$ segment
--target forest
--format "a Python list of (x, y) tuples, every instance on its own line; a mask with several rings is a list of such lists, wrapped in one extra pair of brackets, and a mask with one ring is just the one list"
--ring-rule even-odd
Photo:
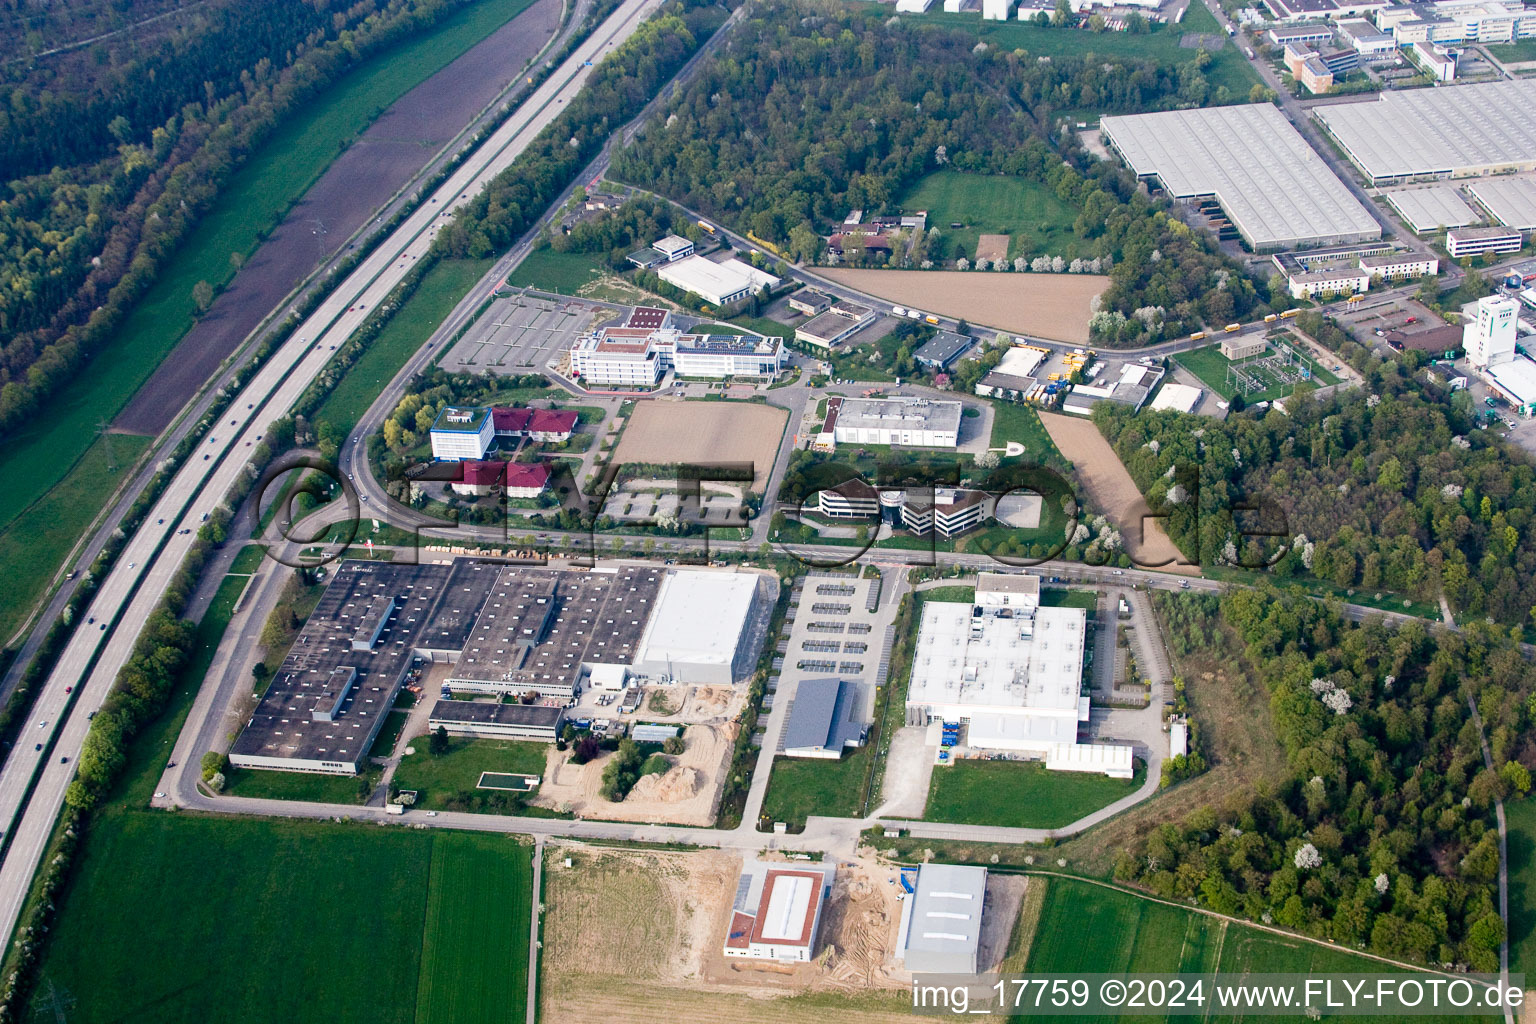
[(220, 187), (281, 120), (373, 53), (434, 24), (471, 0), (362, 0), (343, 8), (292, 0), (257, 5), (215, 0), (182, 26), (139, 42), (129, 34), (82, 52), (100, 55), (84, 61), (62, 56), (13, 63), (0, 82), (0, 164), (7, 178), (0, 190), (0, 435), (13, 429), (102, 346), (218, 195)]
[[(1415, 380), (1402, 362), (1359, 360), (1367, 378), (1364, 387), (1287, 403), (1287, 415), (1275, 410), (1230, 416), (1222, 422), (1167, 412), (1134, 414), (1101, 402), (1093, 415), (1182, 552), (1206, 566), (1226, 562), (1264, 568), (1280, 579), (1313, 579), (1342, 588), (1385, 589), (1431, 601), (1443, 592), (1458, 617), (1489, 617), (1507, 626), (1530, 626), (1536, 605), (1536, 472), (1529, 457), (1492, 431), (1474, 429), (1471, 418)], [(1236, 514), (1234, 506), (1264, 507), (1269, 500), (1284, 520), (1261, 512)]]
[[(1430, 633), (1417, 621), (1393, 630), (1378, 621), (1359, 626), (1343, 622), (1338, 609), (1300, 594), (1247, 588), (1227, 593), (1214, 614), (1208, 605), (1190, 604), (1175, 627), (1230, 655), (1242, 671), (1264, 682), (1288, 766), (1283, 780), (1239, 792), (1156, 829), (1120, 858), (1115, 875), (1169, 898), (1197, 901), (1215, 911), (1279, 925), (1345, 945), (1423, 963), (1495, 971), (1506, 925), (1497, 912), (1498, 845), (1493, 802), (1527, 794), (1536, 748), (1529, 737), (1536, 669), (1500, 629), (1478, 624), (1461, 633)], [(1494, 768), (1485, 765), (1482, 737), (1486, 736)]]
[(1178, 69), (1122, 59), (1057, 57), (1045, 62), (980, 46), (970, 34), (885, 18), (880, 9), (865, 6), (831, 7), (795, 0), (767, 2), (614, 160), (613, 177), (659, 192), (738, 229), (775, 243), (799, 262), (821, 258), (824, 232), (834, 229), (853, 208), (870, 215), (896, 213), (895, 200), (924, 175), (943, 168), (978, 174), (1010, 174), (1043, 184), (1080, 212), (1072, 228), (1093, 258), (1109, 257), (1111, 281), (1093, 325), (1095, 340), (1104, 345), (1139, 345), (1185, 333), (1201, 323), (1224, 323), (1246, 315), (1268, 297), (1203, 234), (1189, 229), (1140, 192), (1130, 172), (1084, 153), (1069, 135), (1055, 136), (1057, 111), (1087, 107), (1106, 114), (1154, 109), (1212, 99), (1201, 69), (1210, 60), (1198, 50)]

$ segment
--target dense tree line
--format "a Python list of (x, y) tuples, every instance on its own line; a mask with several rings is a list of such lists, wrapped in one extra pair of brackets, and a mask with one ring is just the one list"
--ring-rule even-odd
[[(1222, 422), (1170, 413), (1138, 414), (1101, 402), (1094, 415), (1153, 508), (1164, 510), (1167, 532), (1187, 557), (1208, 565), (1225, 562), (1268, 567), (1279, 577), (1313, 578), (1341, 587), (1382, 588), (1432, 601), (1443, 592), (1459, 615), (1489, 616), (1506, 625), (1529, 625), (1536, 600), (1536, 471), (1529, 457), (1492, 432), (1472, 429), (1470, 419), (1423, 391), (1395, 362), (1369, 365), (1366, 387), (1287, 403), (1288, 414), (1235, 415)], [(1246, 503), (1256, 511), (1233, 513)]]
[(456, 257), (482, 258), (506, 249), (535, 223), (579, 171), (601, 152), (611, 133), (636, 115), (685, 62), (718, 20), (718, 11), (698, 5), (697, 0), (679, 1), (639, 26), (627, 41), (595, 68), (582, 90), (514, 163), (460, 209), (434, 241), (434, 253)]
[(555, 233), (550, 240), (551, 247), (558, 252), (575, 252), (601, 255), (611, 270), (627, 270), (631, 266), (627, 261), (628, 254), (670, 233), (688, 237), (697, 242), (703, 234), (702, 230), (671, 203), (651, 196), (637, 195), (627, 201), (616, 210), (573, 224), (568, 233)]
[[(334, 12), (283, 50), (283, 65), (260, 56), (222, 91), (208, 79), (199, 79), (198, 95), (181, 100), (159, 124), (136, 126), (120, 113), (112, 115), (105, 129), (113, 145), (81, 162), (0, 185), (0, 434), (11, 431), (105, 344), (218, 195), (221, 186), (276, 125), (367, 57), (429, 26), (469, 0), (362, 0), (344, 11)], [(13, 91), (8, 123), (0, 126), (0, 146), (23, 130), (16, 117), (36, 117), (36, 133), (49, 139), (74, 137), (77, 126)], [(158, 77), (145, 73), (131, 88), (150, 94)], [(267, 7), (244, 5), (253, 15), (260, 15)], [(4, 157), (0, 165), (11, 170), (11, 158)]]
[[(1139, 191), (1133, 176), (1117, 165), (1088, 157), (1069, 142), (1049, 143), (1058, 109), (1088, 107), (1111, 113), (1235, 98), (1213, 95), (1203, 75), (1210, 58), (1198, 51), (1179, 69), (1122, 59), (1055, 57), (1048, 61), (978, 46), (970, 33), (885, 20), (877, 9), (786, 0), (767, 5), (615, 159), (614, 175), (661, 192), (739, 229), (776, 243), (799, 262), (817, 259), (823, 251), (822, 233), (837, 226), (851, 208), (869, 215), (898, 212), (900, 197), (925, 175), (941, 169), (1021, 177), (1039, 183), (1081, 211), (1073, 227), (1087, 258), (1108, 260), (1111, 282), (1092, 327), (1099, 344), (1136, 345), (1176, 335), (1202, 323), (1225, 323), (1250, 311), (1261, 301), (1252, 281), (1203, 234), (1192, 231)], [(940, 225), (893, 258), (893, 265), (925, 266), (943, 256)]]
[[(1223, 598), (1220, 622), (1234, 634), (1251, 671), (1265, 682), (1289, 774), (1277, 784), (1239, 793), (1156, 830), (1122, 857), (1115, 872), (1164, 896), (1198, 901), (1214, 910), (1279, 925), (1391, 957), (1495, 971), (1506, 925), (1497, 912), (1498, 849), (1493, 802), (1528, 791), (1536, 749), (1527, 737), (1536, 671), (1504, 634), (1489, 627), (1433, 636), (1416, 621), (1393, 630), (1379, 623), (1348, 626), (1333, 609), (1300, 595), (1244, 589)], [(1487, 769), (1469, 700), (1477, 705), (1497, 769)]]
[(370, 2), (347, 6), (291, 0), (254, 4), (214, 0), (180, 28), (136, 46), (127, 38), (116, 48), (103, 51), (105, 67), (89, 63), (56, 71), (49, 59), (10, 65), (7, 80), (0, 84), (0, 164), (17, 176), (44, 173), (55, 167), (70, 167), (110, 158), (121, 144), (144, 139), (189, 103), (209, 103), (239, 91), (250, 95), (277, 70), (340, 30), (351, 28), (380, 9)]

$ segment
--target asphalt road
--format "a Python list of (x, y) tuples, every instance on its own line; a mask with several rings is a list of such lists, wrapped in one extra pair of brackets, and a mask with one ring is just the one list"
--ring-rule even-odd
[(89, 727), (88, 713), (100, 705), (132, 650), (141, 626), (160, 601), (193, 542), (202, 514), (216, 505), (248, 469), (247, 449), (259, 442), (269, 424), (284, 415), (342, 344), (426, 252), (455, 209), (506, 168), (578, 92), (598, 59), (626, 39), (657, 6), (660, 0), (626, 0), (518, 110), (331, 294), (243, 388), (206, 441), (177, 474), (102, 584), (87, 612), (99, 625), (76, 631), (46, 680), (23, 729), (25, 735), (0, 772), (0, 825), (10, 840), (0, 867), (0, 934), (9, 937), (74, 773), (74, 763)]

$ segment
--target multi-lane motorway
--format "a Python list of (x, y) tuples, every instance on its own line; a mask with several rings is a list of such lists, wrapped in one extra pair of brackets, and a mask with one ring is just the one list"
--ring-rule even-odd
[(74, 771), (74, 763), (89, 727), (88, 715), (104, 701), (118, 672), (130, 656), (140, 628), (157, 605), (191, 547), (201, 520), (250, 468), (248, 457), (270, 423), (283, 416), (370, 313), (427, 253), (436, 234), (456, 210), (514, 161), (577, 93), (602, 57), (629, 37), (661, 0), (626, 0), (420, 208), (351, 273), (275, 353), (240, 393), (180, 470), (107, 575), (86, 613), (90, 620), (75, 632), (41, 689), (16, 748), (0, 771), (0, 828), (8, 839), (0, 872), (0, 935), (10, 936)]

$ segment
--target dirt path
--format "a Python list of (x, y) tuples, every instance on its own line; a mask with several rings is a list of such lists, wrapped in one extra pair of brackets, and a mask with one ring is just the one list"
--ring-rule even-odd
[(1127, 552), (1136, 566), (1200, 576), (1198, 567), (1188, 563), (1164, 531), (1160, 520), (1151, 517), (1150, 509), (1130, 475), (1107, 441), (1090, 420), (1075, 416), (1040, 412), (1040, 420), (1063, 455), (1072, 463), (1092, 507), (1103, 511), (1117, 526), (1124, 538)]

